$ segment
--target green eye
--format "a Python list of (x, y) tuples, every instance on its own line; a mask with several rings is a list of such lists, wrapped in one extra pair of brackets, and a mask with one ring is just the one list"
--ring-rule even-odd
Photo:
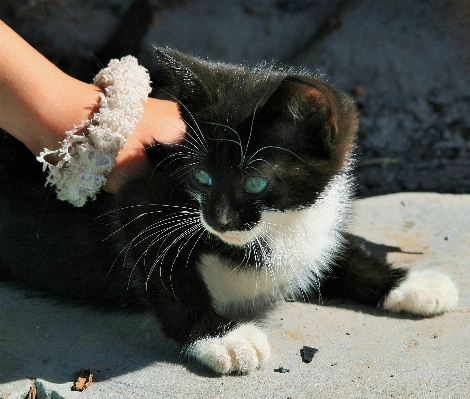
[(194, 169), (193, 171), (193, 175), (196, 180), (199, 184), (207, 186), (211, 186), (212, 184), (212, 180), (208, 173), (207, 174), (204, 170), (198, 169)]
[(269, 183), (269, 179), (262, 177), (248, 177), (245, 182), (245, 189), (248, 193), (255, 194), (259, 194), (265, 190)]

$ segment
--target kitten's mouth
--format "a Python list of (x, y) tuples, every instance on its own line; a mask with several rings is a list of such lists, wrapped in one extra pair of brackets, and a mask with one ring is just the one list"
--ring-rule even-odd
[(218, 236), (224, 241), (230, 244), (235, 245), (244, 245), (247, 241), (247, 237), (245, 236), (247, 235), (242, 232), (238, 232), (231, 231), (227, 232), (223, 232), (225, 233), (217, 232)]
[(251, 237), (250, 231), (227, 231), (223, 232), (216, 230), (209, 225), (205, 220), (203, 216), (201, 215), (200, 219), (203, 226), (208, 232), (218, 237), (223, 241), (231, 245), (242, 246), (246, 244), (246, 243), (250, 241), (250, 235)]

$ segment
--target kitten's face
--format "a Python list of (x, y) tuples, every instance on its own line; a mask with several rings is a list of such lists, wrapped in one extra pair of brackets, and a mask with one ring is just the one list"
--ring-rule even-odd
[[(268, 214), (302, 209), (313, 204), (331, 179), (344, 165), (350, 152), (356, 127), (354, 123), (344, 127), (343, 120), (355, 120), (355, 111), (347, 97), (338, 98), (338, 94), (322, 82), (306, 77), (265, 70), (252, 71), (222, 64), (212, 64), (169, 50), (157, 52), (157, 56), (180, 107), (181, 116), (186, 124), (186, 135), (181, 143), (165, 149), (163, 167), (184, 187), (192, 199), (198, 202), (200, 209), (200, 220), (205, 229), (229, 244), (243, 245), (257, 237), (260, 226)], [(161, 165), (162, 153), (153, 157), (155, 165)], [(151, 160), (153, 149), (148, 150)]]
[[(186, 152), (188, 159), (187, 186), (191, 196), (199, 202), (201, 210), (201, 222), (208, 231), (230, 244), (242, 245), (256, 237), (263, 213), (299, 209), (313, 203), (323, 188), (328, 178), (317, 171), (315, 167), (315, 160), (288, 137), (283, 139), (280, 135), (287, 129), (285, 122), (287, 116), (273, 110), (269, 105), (254, 110), (241, 121), (230, 115), (230, 109), (224, 114), (225, 121), (217, 119), (218, 113), (214, 112), (195, 123), (188, 122), (188, 133), (184, 146), (195, 150)], [(303, 122), (297, 121), (297, 126)], [(195, 157), (193, 151), (198, 151)]]

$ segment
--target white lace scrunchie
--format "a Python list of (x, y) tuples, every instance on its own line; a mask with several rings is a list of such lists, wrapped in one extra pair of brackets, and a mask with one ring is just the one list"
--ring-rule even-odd
[[(139, 65), (136, 59), (130, 55), (118, 60), (114, 59), (109, 62), (108, 66), (100, 71), (94, 79), (94, 84), (101, 88), (99, 111), (93, 115), (91, 119), (83, 122), (70, 131), (66, 132), (66, 136), (60, 148), (56, 150), (44, 149), (37, 158), (43, 165), (43, 171), (48, 170), (49, 174), (46, 181), (46, 185), (55, 185), (58, 198), (79, 207), (83, 206), (89, 198), (94, 200), (101, 188), (106, 182), (105, 176), (113, 169), (118, 151), (124, 147), (127, 139), (134, 131), (143, 114), (143, 105), (151, 91), (149, 74), (145, 68)], [(55, 165), (48, 162), (43, 158), (50, 154), (54, 154), (61, 157), (60, 161)], [(87, 135), (74, 134), (83, 128), (87, 128)]]

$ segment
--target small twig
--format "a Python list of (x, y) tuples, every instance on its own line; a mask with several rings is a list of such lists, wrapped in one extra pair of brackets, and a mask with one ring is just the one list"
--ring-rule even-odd
[(91, 384), (93, 379), (92, 368), (90, 367), (87, 371), (82, 368), (76, 382), (74, 384), (71, 389), (73, 391), (80, 391), (80, 392), (84, 390)]

